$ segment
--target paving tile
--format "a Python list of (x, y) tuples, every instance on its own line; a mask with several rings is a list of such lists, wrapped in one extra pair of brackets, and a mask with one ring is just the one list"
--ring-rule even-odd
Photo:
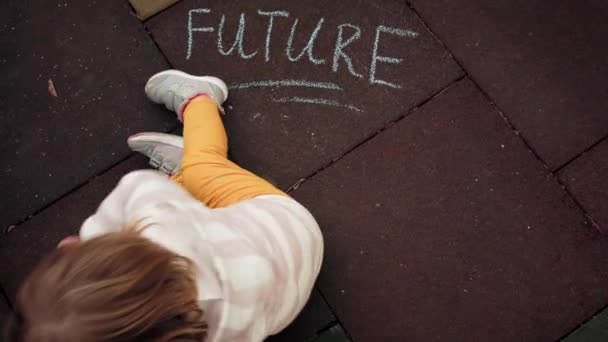
[[(461, 76), (462, 72), (453, 60), (403, 2), (394, 0), (368, 2), (352, 0), (331, 2), (320, 0), (289, 2), (273, 0), (216, 2), (184, 0), (146, 22), (147, 27), (174, 67), (196, 74), (212, 74), (225, 79), (231, 88), (231, 94), (226, 107), (226, 123), (231, 141), (231, 153), (235, 160), (284, 188), (313, 173)], [(289, 37), (296, 21), (294, 36), (288, 58)], [(304, 50), (311, 36), (315, 37), (311, 50)], [(375, 56), (374, 51), (376, 33), (380, 33)], [(270, 17), (272, 21), (272, 35), (268, 36)], [(244, 30), (237, 34), (242, 19)], [(219, 30), (222, 38), (218, 49)], [(392, 83), (397, 89), (381, 82)], [(334, 73), (334, 59), (338, 65)], [(375, 70), (371, 60), (376, 60)], [(240, 45), (237, 36), (243, 38)]]
[(128, 0), (136, 11), (139, 18), (144, 20), (158, 13), (179, 1), (180, 0)]
[(602, 312), (596, 316), (584, 325), (562, 340), (564, 342), (579, 342), (608, 341), (608, 308)]
[(42, 257), (49, 253), (61, 239), (67, 236), (77, 234), (83, 221), (95, 211), (101, 202), (117, 184), (121, 177), (130, 171), (147, 167), (147, 162), (143, 157), (134, 156), (121, 163), (107, 172), (91, 181), (76, 191), (58, 201), (29, 220), (4, 234), (0, 238), (0, 258), (3, 262), (0, 272), (0, 281), (3, 285), (9, 297), (12, 301), (20, 284)]
[(473, 84), (466, 78), (301, 185), (293, 196), (312, 211), (323, 230), (326, 244), (325, 262), (320, 276), (319, 287), (341, 323), (355, 341), (553, 341), (563, 336), (608, 303), (608, 269), (604, 266), (608, 253), (608, 239), (586, 222), (584, 214), (505, 122)]
[(564, 1), (558, 2), (547, 0), (486, 1), (482, 0), (410, 0), (422, 18), (446, 45), (472, 77), (490, 96), (548, 165), (553, 169), (562, 165), (608, 134), (608, 87), (605, 81), (608, 77), (608, 46), (604, 35), (608, 30), (608, 2), (596, 1)]
[[(128, 151), (125, 141), (128, 135), (141, 130), (167, 130), (176, 127), (176, 119), (158, 106), (148, 103), (143, 92), (143, 86), (151, 74), (167, 67), (162, 55), (146, 33), (141, 22), (130, 14), (131, 9), (126, 1), (97, 2), (68, 0), (59, 2), (35, 0), (31, 1), (3, 1), (0, 5), (0, 38), (3, 48), (3, 55), (0, 59), (0, 133), (3, 143), (0, 147), (0, 160), (1, 168), (0, 192), (10, 197), (10, 201), (2, 201), (1, 208), (0, 230), (15, 223), (50, 203), (61, 195), (125, 157)], [(55, 97), (49, 89), (49, 79), (53, 82)]]
[(591, 218), (603, 232), (608, 233), (608, 140), (604, 140), (560, 171), (559, 176), (561, 180), (586, 211)]
[(288, 342), (309, 341), (316, 336), (316, 334), (336, 320), (332, 313), (316, 288), (313, 292), (309, 301), (303, 310), (295, 321), (283, 331), (275, 336), (270, 337), (265, 341), (272, 342), (279, 342), (283, 341)]

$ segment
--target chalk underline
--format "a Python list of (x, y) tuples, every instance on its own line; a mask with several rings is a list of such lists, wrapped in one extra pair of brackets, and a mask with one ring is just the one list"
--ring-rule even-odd
[(293, 80), (269, 80), (257, 81), (235, 84), (229, 86), (229, 89), (241, 89), (261, 87), (296, 87), (315, 88), (331, 90), (338, 90), (342, 91), (344, 89), (337, 84), (330, 82), (316, 82), (304, 80)]
[(339, 103), (338, 101), (329, 99), (319, 98), (314, 98), (292, 97), (283, 97), (281, 98), (274, 98), (271, 100), (275, 103), (301, 103), (321, 105), (325, 105), (339, 107), (344, 108), (358, 112), (364, 112), (359, 108), (352, 105)]

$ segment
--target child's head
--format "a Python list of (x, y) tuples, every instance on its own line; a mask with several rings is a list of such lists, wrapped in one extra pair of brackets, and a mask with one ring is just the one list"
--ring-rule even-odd
[(114, 233), (87, 241), (59, 248), (41, 262), (27, 279), (17, 295), (15, 314), (7, 328), (8, 341), (32, 342), (129, 341), (202, 341), (207, 328), (202, 319), (202, 313), (197, 301), (197, 291), (190, 262), (134, 233)]

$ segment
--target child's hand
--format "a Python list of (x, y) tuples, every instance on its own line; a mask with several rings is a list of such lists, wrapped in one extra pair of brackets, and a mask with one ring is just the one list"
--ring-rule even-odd
[(69, 236), (61, 240), (57, 246), (57, 248), (59, 248), (70, 245), (75, 244), (80, 242), (81, 240), (79, 236)]

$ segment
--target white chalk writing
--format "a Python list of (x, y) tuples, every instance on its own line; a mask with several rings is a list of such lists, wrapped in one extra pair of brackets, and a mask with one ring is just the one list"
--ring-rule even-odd
[[(417, 38), (419, 34), (410, 30), (380, 25), (375, 28), (375, 35), (371, 51), (371, 63), (363, 66), (360, 58), (366, 54), (356, 54), (359, 58), (355, 60), (354, 53), (355, 49), (360, 48), (364, 31), (360, 26), (350, 23), (344, 23), (337, 26), (333, 49), (330, 53), (331, 63), (327, 63), (325, 58), (315, 57), (315, 48), (321, 32), (324, 28), (325, 18), (320, 18), (309, 36), (303, 48), (294, 48), (299, 22), (299, 18), (294, 18), (284, 51), (289, 62), (297, 62), (305, 57), (314, 65), (331, 64), (331, 72), (338, 73), (341, 69), (347, 69), (350, 75), (362, 79), (366, 76), (369, 84), (399, 89), (402, 85), (379, 78), (378, 73), (379, 66), (383, 64), (397, 65), (403, 62), (403, 57), (394, 56), (388, 56), (381, 53), (382, 37), (388, 35), (409, 38)], [(236, 54), (243, 59), (250, 60), (257, 56), (262, 46), (256, 47), (247, 54), (244, 47), (247, 43), (246, 36), (247, 19), (245, 11), (240, 13), (234, 41), (230, 40), (228, 47), (224, 36), (227, 18), (223, 13), (214, 27), (204, 27), (194, 24), (196, 14), (209, 14), (212, 10), (205, 8), (199, 8), (188, 11), (188, 43), (186, 56), (187, 60), (191, 59), (193, 52), (194, 33), (205, 33), (215, 32), (218, 54), (225, 56)], [(266, 30), (263, 58), (265, 62), (270, 62), (272, 58), (273, 31), (279, 30), (279, 25), (287, 24), (276, 18), (290, 18), (290, 13), (286, 11), (264, 11), (258, 9), (252, 21), (254, 26), (262, 20), (266, 21)], [(285, 80), (281, 81), (263, 81), (244, 83), (237, 85), (239, 90), (248, 87), (277, 86), (295, 86), (306, 87), (302, 80)], [(325, 82), (308, 82), (317, 88), (334, 89), (335, 83), (328, 87)], [(367, 70), (368, 75), (363, 75), (360, 71)], [(383, 45), (387, 45), (386, 41), (386, 37)]]
[[(338, 26), (338, 34), (337, 39), (334, 50), (332, 70), (333, 72), (337, 72), (338, 70), (340, 58), (343, 58), (347, 65), (349, 72), (354, 76), (361, 78), (364, 76), (355, 71), (352, 62), (351, 58), (344, 52), (344, 48), (353, 42), (361, 37), (361, 29), (357, 26), (350, 24), (346, 23)], [(347, 27), (355, 30), (355, 33), (345, 41), (343, 39), (343, 31), (345, 27)]]
[(331, 90), (343, 90), (341, 87), (334, 83), (328, 82), (314, 82), (303, 80), (265, 80), (261, 81), (258, 81), (236, 84), (230, 86), (229, 89), (241, 89), (261, 87), (296, 87), (315, 88)]
[(317, 59), (313, 56), (313, 52), (314, 44), (322, 27), (325, 18), (321, 18), (318, 22), (316, 27), (312, 32), (307, 44), (302, 51), (297, 57), (292, 57), (291, 52), (292, 54), (293, 42), (294, 38), (299, 19), (296, 19), (293, 23), (287, 45), (286, 53), (289, 60), (293, 62), (297, 61), (306, 54), (311, 62), (315, 64), (324, 64), (326, 60), (322, 59)]
[(187, 53), (186, 60), (190, 59), (192, 54), (193, 40), (193, 32), (213, 32), (215, 28), (207, 27), (199, 27), (195, 28), (192, 21), (193, 17), (193, 14), (198, 13), (211, 13), (210, 9), (202, 8), (197, 9), (193, 9), (189, 11), (188, 20), (188, 40)]
[(342, 104), (335, 100), (320, 98), (314, 98), (292, 97), (284, 97), (282, 98), (273, 98), (273, 102), (278, 103), (301, 103), (321, 105), (325, 105), (346, 108), (358, 112), (363, 112), (360, 108), (352, 105)]
[(239, 21), (239, 24), (235, 40), (232, 46), (228, 51), (224, 51), (223, 44), (223, 31), (225, 24), (226, 15), (222, 15), (219, 25), (218, 30), (217, 46), (218, 50), (221, 54), (225, 56), (230, 55), (238, 46), (238, 51), (240, 55), (243, 59), (249, 59), (253, 57), (257, 54), (257, 50), (249, 55), (244, 52), (243, 45), (245, 30), (246, 23), (245, 18), (245, 14), (241, 13)]
[(283, 11), (279, 11), (267, 12), (259, 10), (258, 9), (257, 13), (262, 16), (268, 16), (269, 18), (265, 43), (265, 61), (268, 62), (270, 61), (270, 54), (271, 38), (273, 27), (274, 17), (288, 17), (290, 13)]
[(373, 50), (370, 70), (369, 79), (370, 84), (380, 84), (394, 88), (401, 88), (400, 85), (381, 80), (376, 78), (376, 70), (378, 61), (386, 63), (398, 64), (404, 60), (402, 58), (388, 57), (378, 55), (378, 49), (380, 38), (380, 33), (387, 33), (404, 37), (409, 37), (414, 38), (418, 36), (418, 33), (410, 30), (403, 30), (403, 29), (387, 27), (383, 25), (377, 27)]

